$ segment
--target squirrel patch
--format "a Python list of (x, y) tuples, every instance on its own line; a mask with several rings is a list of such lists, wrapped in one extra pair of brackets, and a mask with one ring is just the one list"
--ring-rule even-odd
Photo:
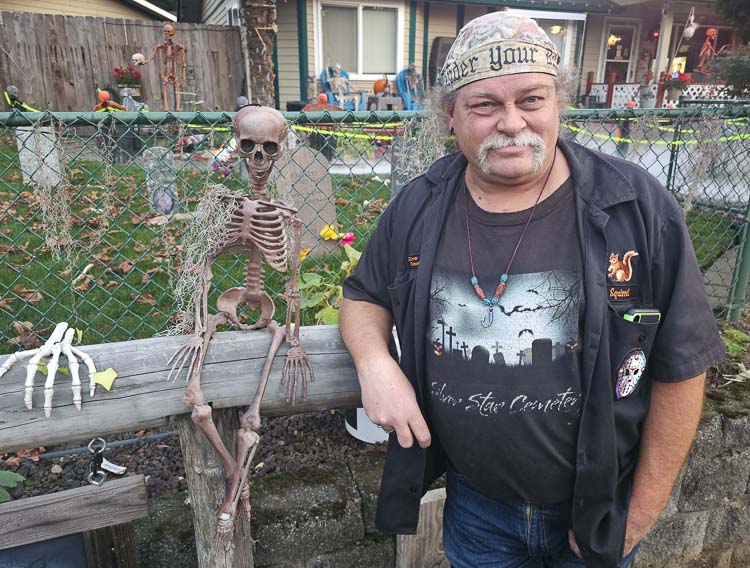
[(608, 278), (615, 283), (630, 282), (633, 272), (631, 264), (631, 259), (636, 256), (639, 256), (637, 252), (631, 250), (625, 253), (622, 260), (619, 259), (619, 253), (611, 253), (609, 257), (609, 266), (607, 272)]

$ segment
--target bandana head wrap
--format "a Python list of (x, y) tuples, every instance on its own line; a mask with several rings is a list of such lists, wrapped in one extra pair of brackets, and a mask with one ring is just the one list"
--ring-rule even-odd
[(454, 91), (469, 83), (491, 77), (514, 74), (536, 72), (557, 76), (560, 62), (560, 55), (555, 45), (535, 21), (527, 17), (500, 12), (494, 12), (472, 20), (460, 30), (448, 54), (440, 73), (440, 81), (450, 91)]

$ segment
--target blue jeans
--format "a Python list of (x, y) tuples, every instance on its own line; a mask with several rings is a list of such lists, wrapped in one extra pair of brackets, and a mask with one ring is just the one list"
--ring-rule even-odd
[[(526, 503), (519, 499), (515, 501), (497, 501), (478, 492), (467, 483), (461, 474), (449, 467), (447, 477), (446, 498), (443, 520), (443, 540), (445, 553), (453, 568), (583, 568), (585, 563), (570, 550), (568, 535), (570, 527), (570, 504), (559, 504), (539, 506)], [(638, 545), (623, 559), (622, 568), (629, 567), (637, 551)]]

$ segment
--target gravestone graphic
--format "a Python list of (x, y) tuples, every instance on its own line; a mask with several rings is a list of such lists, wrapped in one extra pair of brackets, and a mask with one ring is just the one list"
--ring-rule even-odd
[[(329, 254), (339, 243), (335, 240), (323, 241), (319, 234), (323, 226), (336, 223), (336, 213), (334, 204), (331, 178), (328, 172), (329, 162), (322, 154), (313, 150), (306, 146), (300, 146), (295, 149), (287, 151), (274, 169), (269, 183), (275, 184), (278, 194), (282, 200), (289, 200), (293, 206), (299, 209), (297, 216), (303, 221), (302, 249), (311, 248), (311, 255)], [(342, 227), (341, 233), (352, 229), (346, 227)]]
[(144, 165), (149, 202), (153, 210), (163, 214), (169, 214), (175, 209), (177, 204), (176, 175), (174, 158), (170, 149), (162, 147), (147, 148), (143, 153)]

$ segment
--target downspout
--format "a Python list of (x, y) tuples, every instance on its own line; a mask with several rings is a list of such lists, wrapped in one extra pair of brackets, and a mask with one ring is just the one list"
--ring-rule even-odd
[(429, 81), (428, 75), (429, 53), (429, 25), (430, 5), (429, 1), (425, 1), (423, 7), (424, 14), (423, 17), (424, 21), (423, 26), (423, 50), (422, 73), (423, 81), (425, 81), (425, 86)]
[(417, 6), (416, 0), (410, 0), (410, 20), (409, 29), (408, 64), (415, 62), (416, 36), (416, 28)]
[(465, 8), (464, 4), (459, 4), (457, 7), (456, 31), (457, 36), (459, 32), (464, 26), (465, 16)]
[(297, 0), (297, 23), (298, 45), (299, 67), (300, 101), (307, 101), (307, 81), (309, 72), (308, 69), (308, 45), (307, 22), (307, 0)]
[(274, 34), (273, 45), (273, 52), (272, 56), (274, 77), (273, 81), (274, 87), (274, 94), (275, 106), (278, 111), (281, 107), (279, 81), (278, 49), (278, 31)]

